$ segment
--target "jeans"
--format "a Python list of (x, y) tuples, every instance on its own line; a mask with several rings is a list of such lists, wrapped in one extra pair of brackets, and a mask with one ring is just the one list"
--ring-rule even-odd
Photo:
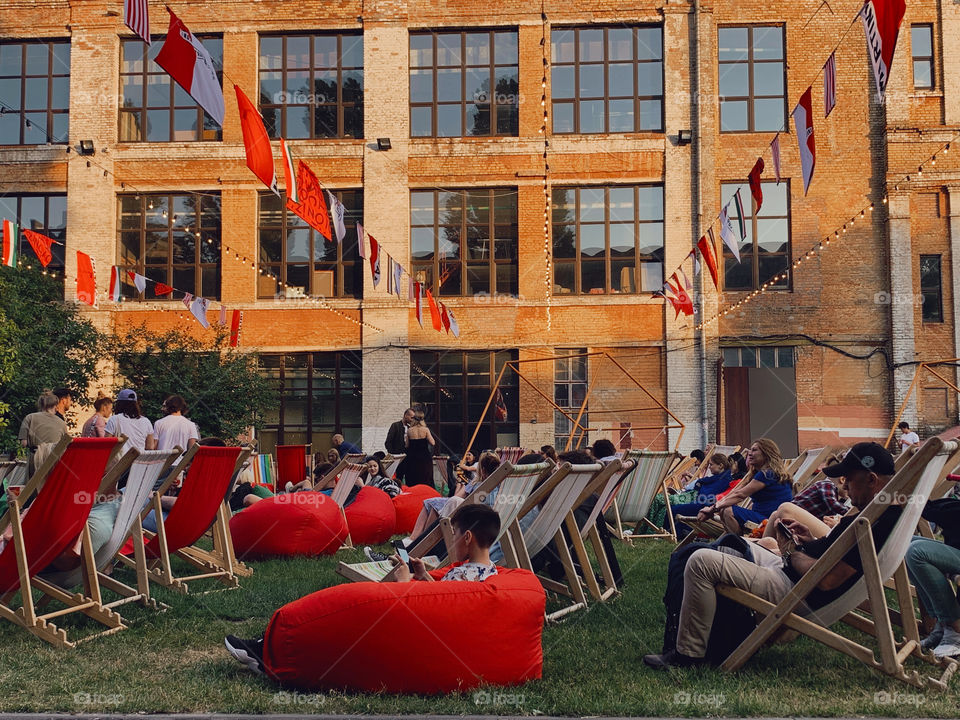
[(947, 579), (947, 574), (960, 574), (960, 550), (940, 542), (915, 536), (906, 552), (906, 564), (909, 577), (916, 587), (917, 593), (923, 605), (933, 617), (949, 625), (960, 618), (960, 606), (956, 592), (956, 586)]

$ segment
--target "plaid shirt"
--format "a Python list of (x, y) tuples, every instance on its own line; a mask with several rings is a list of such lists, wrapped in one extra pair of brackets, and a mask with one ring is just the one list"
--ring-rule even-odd
[(844, 515), (850, 507), (849, 502), (838, 498), (836, 485), (830, 480), (821, 480), (813, 484), (795, 496), (791, 502), (818, 518), (822, 518), (829, 515)]

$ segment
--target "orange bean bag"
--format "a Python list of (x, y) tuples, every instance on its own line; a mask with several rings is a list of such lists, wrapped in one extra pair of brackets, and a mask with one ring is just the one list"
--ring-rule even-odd
[(423, 501), (430, 498), (440, 497), (440, 493), (430, 486), (425, 485), (404, 486), (401, 493), (393, 498), (393, 502), (396, 513), (396, 533), (407, 534), (411, 533), (418, 517), (423, 508)]
[(252, 559), (272, 557), (332, 555), (340, 548), (347, 535), (347, 527), (340, 509), (329, 496), (316, 492), (297, 492), (263, 499), (233, 516), (230, 521), (230, 529), (236, 554), (243, 559)]
[[(323, 589), (280, 608), (274, 614), (265, 632), (264, 662), (268, 675), (285, 686), (310, 691), (337, 689), (372, 692), (435, 694), (469, 690), (482, 685), (516, 685), (541, 677), (545, 593), (539, 581), (529, 570), (498, 568), (498, 574), (483, 582), (451, 581), (439, 583), (350, 583)], [(439, 579), (449, 567), (431, 572)]]
[(395, 533), (396, 521), (396, 514), (391, 498), (383, 491), (374, 487), (362, 487), (352, 502), (345, 507), (346, 522), (350, 533), (351, 541), (356, 545), (380, 544), (385, 542)]

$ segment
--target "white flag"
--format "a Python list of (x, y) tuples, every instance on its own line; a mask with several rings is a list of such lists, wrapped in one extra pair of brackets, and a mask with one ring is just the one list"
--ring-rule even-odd
[(344, 221), (345, 217), (345, 207), (336, 197), (332, 192), (327, 191), (333, 224), (338, 243), (342, 243), (346, 233), (345, 225)]
[(402, 274), (403, 270), (399, 263), (394, 261), (393, 270), (394, 282), (393, 286), (396, 293), (399, 299), (401, 296), (401, 284)]
[(145, 292), (147, 280), (148, 279), (144, 276), (136, 273), (132, 273), (133, 277), (132, 276), (133, 283), (138, 291), (141, 293)]
[(226, 326), (227, 322), (227, 309), (225, 305), (221, 304), (220, 308), (219, 319), (219, 325)]
[(447, 313), (449, 320), (450, 326), (450, 330), (454, 335), (455, 337), (459, 338), (460, 332), (459, 325), (451, 308), (447, 308)]
[(814, 172), (816, 155), (812, 109), (812, 92), (809, 86), (800, 99), (792, 114), (794, 121), (798, 140), (804, 189), (805, 196)]
[(358, 253), (360, 258), (366, 259), (367, 255), (366, 250), (365, 232), (361, 224), (357, 222), (357, 231)]
[(191, 303), (190, 310), (204, 328), (209, 328), (210, 326), (206, 316), (208, 307), (210, 302), (208, 299), (201, 297), (195, 297)]
[(728, 212), (729, 202), (722, 210), (719, 217), (721, 239), (731, 251), (739, 264), (740, 261), (739, 245), (736, 239), (733, 225)]

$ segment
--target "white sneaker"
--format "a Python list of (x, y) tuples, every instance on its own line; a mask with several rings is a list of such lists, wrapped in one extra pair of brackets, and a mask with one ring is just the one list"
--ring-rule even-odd
[(934, 649), (934, 655), (939, 659), (950, 657), (954, 657), (960, 655), (960, 633), (950, 628), (946, 628), (943, 638), (940, 643)]
[(390, 556), (373, 550), (370, 546), (365, 546), (363, 550), (366, 557), (372, 562), (381, 562), (387, 560), (389, 560)]

